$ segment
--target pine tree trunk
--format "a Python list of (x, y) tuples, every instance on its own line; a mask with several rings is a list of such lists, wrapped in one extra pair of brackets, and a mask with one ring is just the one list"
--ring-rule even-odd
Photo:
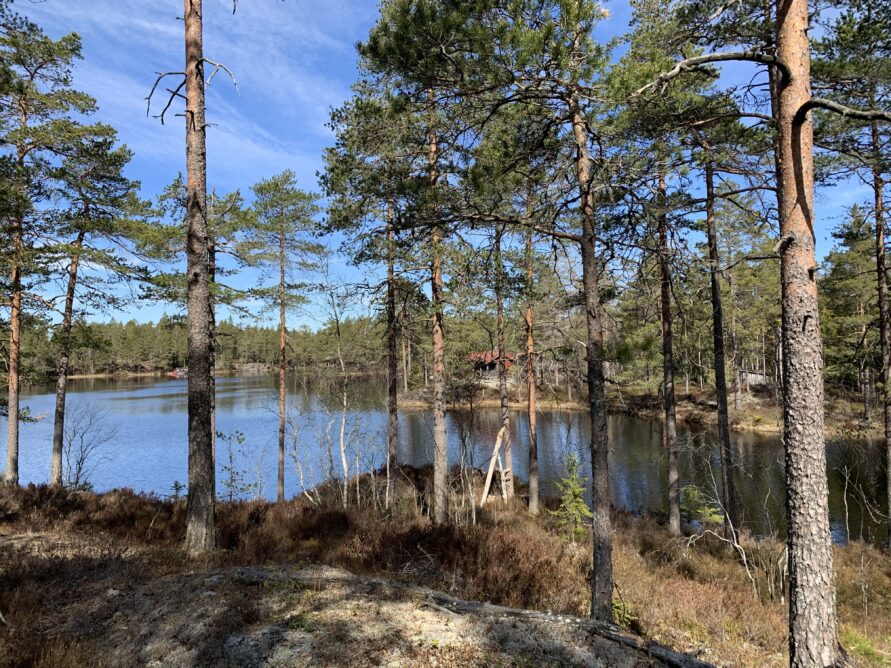
[[(871, 127), (872, 157), (873, 161), (872, 180), (874, 199), (875, 231), (875, 248), (880, 331), (880, 338), (882, 365), (881, 377), (882, 385), (882, 399), (884, 423), (884, 440), (886, 459), (888, 533), (887, 546), (891, 551), (891, 303), (889, 299), (885, 246), (884, 184), (880, 164), (882, 158), (880, 136), (877, 122), (873, 122)], [(873, 100), (871, 107), (876, 108)]]
[(719, 277), (720, 261), (714, 207), (714, 176), (712, 163), (709, 159), (706, 164), (706, 214), (710, 275), (715, 382), (722, 482), (724, 513), (724, 536), (730, 538), (739, 527), (733, 473), (733, 452), (730, 434), (725, 354), (723, 308)]
[(64, 429), (67, 383), (71, 346), (71, 335), (73, 323), (73, 309), (81, 250), (85, 234), (81, 231), (72, 245), (73, 250), (68, 270), (68, 278), (61, 330), (59, 358), (57, 372), (52, 454), (50, 484), (58, 486), (63, 485), (63, 470)]
[[(213, 334), (211, 349), (210, 376), (211, 390), (210, 394), (211, 432), (212, 445), (211, 449), (213, 466), (215, 471), (216, 461), (216, 404), (215, 389), (216, 339), (216, 302), (215, 298), (216, 286), (216, 230), (214, 226), (208, 225), (208, 279), (210, 290), (210, 330)], [(211, 196), (209, 209), (213, 209), (213, 194)], [(213, 221), (213, 213), (209, 211), (208, 219)]]
[(502, 483), (507, 499), (513, 498), (514, 492), (512, 456), (506, 362), (505, 333), (504, 329), (503, 260), (501, 248), (503, 230), (500, 226), (496, 229), (494, 246), (495, 264), (495, 286), (498, 354), (498, 373), (501, 420), (504, 437), (505, 468), (502, 472)]
[(206, 210), (206, 140), (202, 32), (202, 0), (184, 0), (186, 96), (186, 155), (187, 189), (186, 195), (187, 257), (188, 399), (188, 437), (189, 449), (186, 548), (193, 555), (216, 549), (215, 524), (215, 480), (212, 425), (212, 356), (213, 341), (210, 288), (208, 278), (209, 249)]
[[(444, 289), (442, 271), (442, 231), (437, 223), (433, 228), (430, 244), (431, 258), (432, 353), (433, 413), (434, 430), (433, 523), (442, 525), (447, 522), (448, 514), (447, 501), (448, 497), (447, 484), (447, 440), (445, 416), (445, 374), (443, 313), (442, 294)], [(428, 133), (428, 159), (430, 184), (435, 196), (438, 185), (438, 150), (436, 133), (432, 123)], [(434, 102), (433, 92), (429, 91), (431, 106)], [(438, 206), (433, 214), (438, 216)]]
[(20, 379), (19, 372), (21, 349), (21, 308), (22, 292), (21, 273), (22, 227), (21, 219), (16, 219), (12, 230), (13, 264), (11, 275), (10, 323), (8, 359), (7, 453), (5, 477), (5, 483), (12, 485), (19, 485), (19, 405)]
[(407, 353), (406, 329), (403, 324), (400, 328), (401, 342), (402, 364), (403, 392), (408, 393), (408, 383), (409, 377)]
[(736, 355), (734, 355), (735, 378), (734, 395), (734, 407), (737, 414), (741, 413), (742, 407), (742, 379), (740, 369), (738, 365), (736, 365)]
[(808, 37), (808, 0), (777, 0), (777, 56), (791, 68), (791, 79), (779, 82), (778, 114), (780, 181), (779, 211), (782, 297), (782, 325), (784, 380), (784, 432), (790, 583), (790, 662), (792, 666), (833, 666), (839, 659), (836, 626), (835, 578), (828, 515), (828, 494), (824, 432), (824, 403), (822, 350), (817, 293), (817, 272), (813, 226), (813, 130), (810, 120), (796, 121), (799, 109), (809, 100), (810, 60)]
[(282, 503), (285, 499), (285, 446), (286, 402), (286, 297), (285, 292), (286, 286), (285, 265), (286, 261), (285, 246), (285, 235), (283, 231), (279, 234), (279, 324), (279, 391), (278, 401), (279, 407), (278, 442), (277, 501)]
[(659, 208), (658, 217), (660, 281), (660, 294), (663, 362), (663, 399), (665, 439), (668, 463), (668, 484), (669, 532), (677, 537), (681, 533), (680, 518), (680, 497), (676, 417), (671, 302), (671, 281), (668, 257), (668, 217), (665, 208), (667, 201), (664, 169), (660, 165), (659, 172)]
[(411, 313), (406, 308), (403, 312), (403, 316), (406, 321), (406, 370), (404, 382), (404, 390), (408, 392), (413, 369), (414, 358), (413, 349), (413, 325)]
[(398, 462), (398, 374), (397, 337), (394, 245), (393, 230), (393, 201), (387, 201), (387, 229), (386, 233), (387, 255), (387, 301), (386, 305), (387, 327), (388, 373), (388, 470), (391, 477), (395, 475)]
[[(11, 485), (19, 485), (19, 436), (20, 404), (20, 371), (22, 308), (22, 271), (24, 235), (24, 221), (22, 213), (17, 210), (11, 219), (12, 265), (10, 279), (10, 311), (8, 357), (7, 433), (7, 455), (4, 481)], [(17, 146), (18, 172), (22, 198), (26, 196), (25, 169), (26, 152), (23, 143)], [(20, 118), (20, 126), (23, 131), (28, 126), (28, 116), (23, 109)]]
[(534, 329), (534, 274), (533, 233), (531, 227), (527, 230), (526, 245), (526, 292), (527, 302), (525, 315), (527, 356), (526, 363), (527, 387), (527, 406), (529, 426), (529, 512), (533, 515), (539, 514), (539, 481), (536, 424), (536, 375)]
[(573, 98), (569, 104), (577, 153), (576, 167), (582, 212), (582, 235), (581, 246), (583, 287), (585, 298), (587, 337), (586, 341), (587, 373), (591, 427), (592, 499), (593, 503), (592, 534), (591, 617), (604, 621), (613, 621), (612, 605), (612, 537), (610, 507), (610, 486), (608, 466), (608, 440), (605, 385), (603, 366), (603, 332), (600, 322), (601, 313), (599, 299), (598, 272), (596, 253), (596, 224), (593, 199), (590, 187), (590, 160), (588, 151), (586, 126), (577, 99)]

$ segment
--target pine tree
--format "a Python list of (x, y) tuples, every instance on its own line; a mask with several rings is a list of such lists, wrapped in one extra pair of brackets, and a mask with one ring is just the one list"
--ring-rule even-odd
[(558, 509), (550, 513), (557, 518), (557, 525), (559, 529), (567, 531), (569, 538), (573, 543), (584, 538), (586, 521), (594, 517), (584, 498), (586, 479), (582, 478), (580, 472), (581, 466), (577, 455), (571, 453), (564, 459), (564, 465), (566, 472), (563, 478), (555, 483), (561, 494)]
[(414, 225), (428, 229), (427, 253), (430, 269), (431, 303), (431, 341), (434, 438), (434, 468), (432, 516), (435, 523), (444, 524), (448, 518), (447, 443), (445, 409), (446, 374), (445, 358), (443, 242), (447, 232), (443, 214), (443, 193), (446, 183), (441, 178), (445, 162), (440, 141), (447, 128), (439, 95), (470, 71), (461, 62), (476, 52), (473, 31), (466, 28), (472, 6), (447, 0), (389, 0), (381, 6), (381, 17), (359, 49), (369, 71), (393, 77), (404, 96), (423, 115), (426, 126), (426, 183), (419, 191), (421, 198)]
[[(392, 82), (384, 75), (354, 84), (355, 96), (342, 107), (333, 112), (330, 124), (337, 136), (336, 144), (325, 151), (326, 169), (322, 177), (322, 183), (331, 200), (328, 221), (330, 228), (350, 232), (344, 249), (355, 261), (363, 263), (380, 262), (386, 265), (385, 302), (387, 348), (388, 470), (392, 478), (398, 465), (398, 345), (399, 325), (397, 316), (400, 287), (397, 270), (412, 253), (412, 231), (408, 227), (406, 218), (414, 200), (412, 133), (417, 120), (412, 108), (392, 90)], [(410, 373), (409, 363), (412, 341), (408, 340), (408, 349), (403, 335), (403, 385), (407, 391)], [(390, 503), (393, 490), (388, 487), (386, 503)]]
[(274, 268), (277, 275), (276, 287), (256, 292), (276, 307), (279, 316), (278, 337), (278, 371), (279, 375), (278, 402), (279, 413), (278, 450), (277, 501), (284, 502), (285, 467), (286, 383), (287, 361), (287, 334), (286, 317), (288, 309), (304, 300), (300, 284), (288, 280), (290, 271), (297, 270), (307, 271), (311, 266), (310, 258), (319, 252), (319, 246), (308, 239), (319, 211), (316, 195), (298, 188), (295, 174), (289, 170), (253, 185), (255, 200), (253, 207), (257, 220), (256, 226), (251, 235), (251, 240), (257, 247), (252, 256), (252, 261)]
[(134, 184), (123, 176), (123, 170), (132, 156), (126, 148), (114, 148), (115, 132), (107, 126), (98, 125), (91, 128), (94, 134), (79, 143), (64, 159), (57, 172), (62, 192), (70, 208), (63, 212), (58, 227), (63, 236), (63, 245), (55, 251), (67, 258), (67, 282), (61, 323), (58, 332), (58, 359), (53, 438), (53, 449), (50, 482), (55, 485), (62, 485), (62, 464), (67, 380), (71, 353), (76, 299), (89, 305), (105, 307), (119, 305), (120, 301), (108, 287), (103, 286), (101, 278), (93, 278), (85, 289), (79, 290), (79, 272), (82, 261), (88, 262), (93, 275), (99, 270), (114, 283), (136, 277), (143, 274), (115, 253), (116, 241), (123, 241), (124, 234), (117, 224), (119, 218), (139, 203), (135, 200)]
[[(891, 104), (891, 65), (888, 54), (891, 44), (891, 7), (886, 3), (878, 3), (865, 0), (846, 0), (841, 6), (841, 10), (829, 24), (825, 36), (815, 42), (814, 78), (818, 89), (824, 90), (829, 100), (850, 107), (870, 109), (887, 109)], [(889, 295), (885, 241), (886, 232), (885, 185), (891, 177), (887, 154), (888, 143), (891, 139), (891, 124), (876, 119), (864, 120), (834, 115), (820, 115), (816, 129), (818, 146), (834, 157), (828, 171), (840, 171), (843, 175), (854, 169), (871, 187), (875, 267), (879, 320), (886, 464), (886, 470), (891, 471), (891, 299)], [(891, 473), (888, 477), (888, 546), (891, 550)]]
[(10, 18), (7, 11), (0, 39), (0, 58), (3, 83), (0, 104), (0, 127), (4, 169), (9, 177), (4, 199), (3, 237), (8, 240), (2, 257), (9, 280), (10, 308), (8, 354), (7, 454), (5, 480), (11, 484), (18, 484), (19, 428), (19, 396), (23, 311), (27, 306), (24, 296), (31, 282), (44, 275), (49, 258), (40, 239), (47, 217), (41, 214), (52, 195), (52, 164), (88, 131), (74, 118), (92, 113), (95, 100), (71, 87), (71, 67), (81, 54), (81, 39), (74, 33), (53, 41), (35, 24), (19, 18)]

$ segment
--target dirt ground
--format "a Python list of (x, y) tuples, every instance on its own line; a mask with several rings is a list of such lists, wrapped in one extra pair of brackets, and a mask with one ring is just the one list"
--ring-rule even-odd
[[(37, 617), (39, 627), (27, 631), (49, 639), (35, 665), (145, 666), (160, 667), (211, 666), (257, 667), (262, 666), (632, 666), (705, 665), (682, 655), (676, 655), (617, 627), (596, 625), (579, 618), (514, 610), (458, 600), (432, 590), (388, 580), (356, 576), (336, 567), (267, 567), (197, 568), (190, 572), (142, 577), (135, 571), (101, 568), (70, 584), (70, 591)], [(85, 561), (103, 562), (114, 547), (112, 542), (45, 533), (0, 536), (0, 566), (9, 559), (43, 560), (51, 576), (57, 557), (79, 560), (82, 574)], [(0, 664), (2, 660), (6, 633), (0, 632)]]

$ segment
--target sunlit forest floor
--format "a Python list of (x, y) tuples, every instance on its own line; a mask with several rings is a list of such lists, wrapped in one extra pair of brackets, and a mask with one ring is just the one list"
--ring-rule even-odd
[[(344, 665), (344, 656), (353, 665), (476, 665), (539, 665), (555, 661), (582, 665), (592, 657), (576, 653), (592, 644), (572, 632), (462, 618), (431, 606), (398, 585), (373, 585), (335, 569), (438, 590), (459, 599), (583, 616), (588, 612), (590, 557), (587, 539), (574, 543), (563, 534), (548, 511), (535, 519), (523, 511), (520, 498), (509, 504), (493, 499), (470, 525), (470, 504), (451, 499), (457, 524), (434, 528), (424, 514), (423, 493), (430, 471), (407, 470), (390, 510), (384, 509), (380, 481), (367, 476), (351, 483), (348, 508), (342, 508), (342, 486), (320, 488), (316, 502), (304, 497), (281, 504), (256, 501), (218, 504), (219, 552), (200, 561), (189, 560), (180, 548), (185, 531), (185, 502), (137, 495), (131, 492), (73, 493), (41, 487), (0, 491), (0, 614), (0, 665), (75, 666), (127, 665), (138, 660), (193, 663), (186, 652), (197, 649), (202, 662), (259, 666), (257, 658), (285, 665)], [(783, 545), (775, 540), (742, 539), (744, 557), (712, 534), (673, 539), (652, 519), (615, 515), (615, 618), (627, 630), (713, 664), (732, 666), (778, 666), (786, 664)], [(891, 558), (871, 546), (855, 543), (835, 550), (841, 638), (857, 665), (886, 665), (891, 658)], [(306, 634), (328, 638), (327, 644), (295, 642)], [(283, 646), (292, 654), (274, 655)]]

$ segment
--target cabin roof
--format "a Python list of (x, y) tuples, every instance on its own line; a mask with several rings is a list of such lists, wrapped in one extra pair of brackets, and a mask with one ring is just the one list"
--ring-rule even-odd
[[(482, 365), (497, 364), (499, 357), (499, 353), (497, 349), (492, 350), (468, 353), (467, 359), (475, 364)], [(505, 351), (504, 359), (507, 364), (511, 364), (517, 361), (517, 357), (513, 354)]]

